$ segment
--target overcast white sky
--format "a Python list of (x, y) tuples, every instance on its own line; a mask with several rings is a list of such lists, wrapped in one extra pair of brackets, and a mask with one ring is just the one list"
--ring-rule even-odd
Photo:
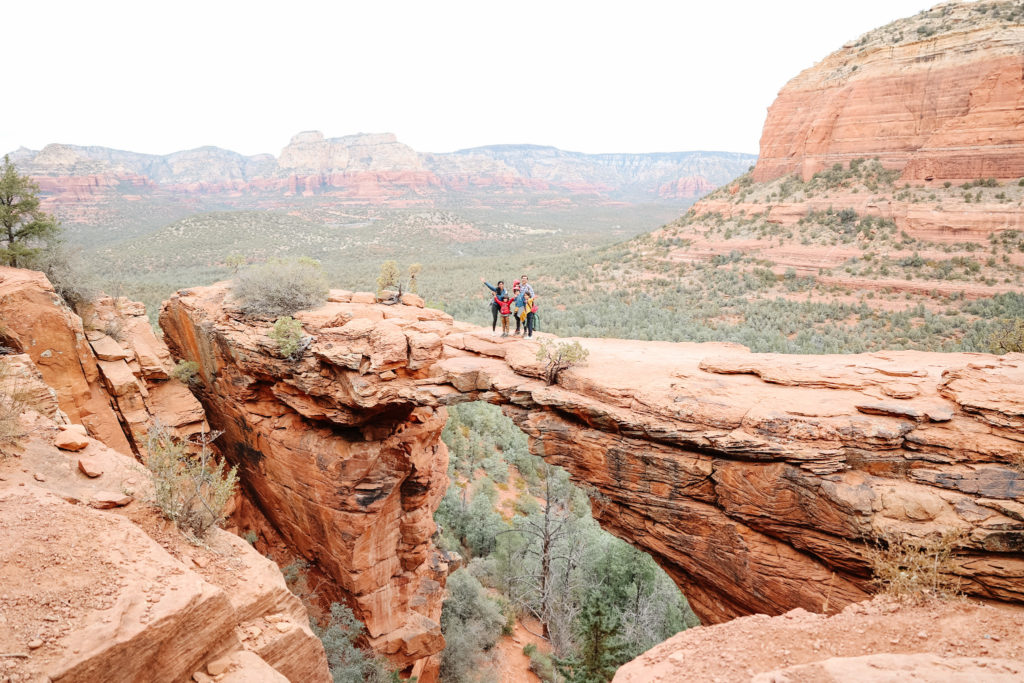
[(3, 49), (6, 59), (0, 123), (0, 152), (61, 142), (157, 153), (214, 145), (245, 153), (278, 152), (296, 131), (319, 128), (328, 136), (389, 131), (419, 151), (444, 151), (495, 143), (534, 143), (587, 152), (720, 150), (756, 153), (766, 109), (786, 81), (862, 32), (935, 4), (924, 0), (775, 0), (712, 2), (624, 0), (619, 2), (534, 0), (270, 2), (217, 0), (165, 2), (47, 2), (17, 2), (4, 9)]

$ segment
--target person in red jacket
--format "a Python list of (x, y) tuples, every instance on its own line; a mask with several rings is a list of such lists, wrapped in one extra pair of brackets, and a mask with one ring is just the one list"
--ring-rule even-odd
[(502, 322), (502, 337), (507, 337), (509, 332), (509, 328), (511, 313), (511, 302), (507, 294), (499, 295), (496, 294), (494, 298), (495, 303), (498, 305)]

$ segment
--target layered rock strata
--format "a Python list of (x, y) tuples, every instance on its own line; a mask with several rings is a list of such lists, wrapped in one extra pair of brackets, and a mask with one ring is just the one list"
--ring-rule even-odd
[(794, 173), (806, 180), (820, 170), (861, 157), (878, 157), (887, 168), (901, 169), (904, 180), (916, 182), (986, 178), (1017, 179), (1024, 175), (1024, 18), (1018, 2), (949, 3), (873, 31), (848, 44), (788, 82), (768, 111), (754, 178), (758, 183)]
[(224, 430), (229, 456), (240, 466), (247, 491), (284, 535), (339, 583), (366, 622), (377, 646), (406, 665), (442, 642), (430, 636), (437, 621), (442, 574), (430, 542), (433, 508), (444, 489), (446, 453), (438, 440), (445, 405), (474, 399), (500, 404), (531, 438), (531, 451), (562, 467), (590, 492), (594, 515), (605, 528), (651, 553), (678, 583), (705, 623), (752, 613), (778, 614), (798, 606), (813, 611), (841, 609), (871, 592), (868, 546), (887, 536), (923, 538), (952, 529), (962, 533), (957, 572), (967, 593), (996, 600), (1024, 602), (1024, 471), (1024, 356), (903, 352), (821, 357), (754, 354), (736, 345), (580, 340), (591, 353), (585, 365), (565, 371), (553, 387), (544, 383), (534, 341), (492, 339), (490, 332), (455, 322), (445, 314), (415, 305), (371, 305), (372, 296), (334, 291), (328, 305), (296, 315), (312, 339), (299, 361), (281, 358), (269, 336), (270, 322), (244, 320), (224, 284), (180, 292), (165, 304), (160, 320), (174, 354), (200, 363), (201, 394), (213, 426)]
[(6, 393), (16, 388), (28, 409), (20, 416), (23, 437), (15, 450), (0, 454), (0, 644), (3, 680), (118, 681), (160, 680), (165, 681), (330, 681), (322, 643), (311, 633), (305, 608), (287, 588), (277, 567), (233, 534), (215, 528), (200, 546), (189, 543), (146, 503), (153, 489), (148, 472), (133, 459), (86, 435), (83, 427), (69, 423), (28, 355), (0, 356)]
[(71, 422), (84, 425), (92, 436), (124, 454), (144, 453), (146, 435), (152, 426), (159, 423), (185, 439), (208, 430), (201, 405), (182, 382), (169, 376), (173, 365), (167, 347), (155, 337), (142, 304), (122, 298), (101, 297), (84, 308), (85, 321), (63, 304), (42, 272), (0, 267), (0, 341), (14, 351), (25, 352), (39, 369), (46, 384), (56, 390), (60, 408)]
[[(321, 589), (332, 598), (347, 601), (367, 627), (370, 646), (423, 681), (434, 680), (443, 644), (439, 622), (448, 567), (446, 556), (432, 547), (434, 529), (433, 514), (447, 486), (447, 451), (439, 436), (448, 415), (439, 403), (418, 405), (395, 395), (382, 402), (375, 381), (388, 382), (396, 391), (406, 385), (397, 376), (427, 367), (441, 355), (440, 334), (452, 321), (440, 311), (399, 305), (391, 308), (338, 303), (321, 312), (297, 314), (314, 329), (333, 330), (319, 337), (315, 349), (296, 362), (279, 357), (264, 325), (254, 327), (237, 313), (227, 314), (218, 307), (226, 291), (223, 287), (213, 308), (193, 308), (189, 303), (206, 301), (188, 296), (175, 298), (162, 310), (161, 323), (174, 354), (200, 363), (198, 390), (213, 428), (224, 431), (218, 444), (239, 470), (245, 492), (289, 545), (334, 581)], [(384, 321), (382, 310), (406, 313), (400, 325)], [(407, 336), (412, 334), (416, 348), (409, 354)]]

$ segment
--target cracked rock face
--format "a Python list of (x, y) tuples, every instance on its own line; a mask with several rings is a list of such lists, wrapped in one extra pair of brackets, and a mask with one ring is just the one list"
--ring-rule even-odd
[(173, 364), (166, 346), (155, 337), (142, 304), (122, 298), (101, 297), (89, 304), (83, 318), (65, 307), (42, 272), (0, 267), (0, 315), (4, 328), (4, 342), (27, 354), (47, 385), (56, 392), (59, 408), (71, 423), (84, 425), (89, 435), (125, 454), (144, 454), (146, 433), (157, 421), (182, 438), (208, 431), (201, 405), (182, 382), (168, 376)]
[(955, 527), (965, 533), (958, 573), (968, 594), (1018, 603), (1024, 600), (1024, 523), (1020, 503), (1024, 446), (1024, 356), (903, 352), (834, 356), (756, 355), (737, 345), (580, 339), (591, 355), (585, 365), (565, 371), (553, 387), (545, 384), (533, 341), (501, 339), (428, 308), (351, 303), (366, 297), (339, 291), (320, 309), (296, 314), (313, 341), (299, 362), (282, 359), (269, 337), (270, 322), (244, 320), (224, 284), (181, 292), (165, 304), (160, 321), (174, 354), (200, 364), (201, 395), (213, 427), (226, 430), (222, 444), (239, 465), (246, 490), (290, 543), (327, 571), (370, 629), (375, 648), (410, 667), (444, 646), (437, 629), (446, 566), (431, 544), (433, 511), (444, 490), (447, 455), (439, 439), (446, 405), (476, 399), (499, 404), (531, 438), (531, 451), (564, 468), (590, 493), (594, 515), (605, 528), (652, 554), (683, 589), (702, 621), (716, 622), (751, 613), (779, 614), (797, 607), (819, 612), (826, 599), (832, 611), (864, 598), (872, 588), (864, 544), (886, 534), (920, 538)]

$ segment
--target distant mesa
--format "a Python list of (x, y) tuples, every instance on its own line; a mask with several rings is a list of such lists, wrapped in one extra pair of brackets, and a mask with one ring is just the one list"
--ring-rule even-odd
[(455, 199), (485, 197), (488, 206), (512, 201), (520, 205), (538, 196), (567, 198), (589, 202), (689, 202), (746, 170), (757, 159), (754, 155), (722, 152), (686, 152), (651, 154), (586, 154), (533, 145), (496, 145), (442, 153), (422, 153), (399, 141), (393, 133), (363, 133), (328, 139), (321, 131), (302, 131), (293, 136), (277, 157), (267, 154), (248, 156), (210, 146), (163, 155), (143, 154), (100, 147), (52, 144), (39, 151), (22, 148), (11, 154), (19, 169), (33, 176), (47, 196), (47, 206), (67, 222), (87, 221), (117, 197), (183, 200), (194, 197), (233, 200), (246, 196), (296, 197), (322, 196), (353, 204), (432, 205)]

